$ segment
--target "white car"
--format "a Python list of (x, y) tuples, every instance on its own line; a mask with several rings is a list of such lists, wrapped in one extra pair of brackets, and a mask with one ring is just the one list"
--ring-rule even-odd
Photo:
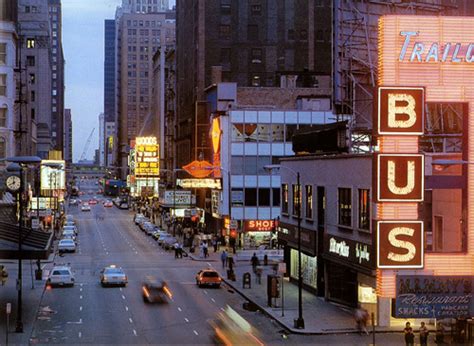
[(59, 241), (58, 248), (59, 253), (70, 252), (75, 252), (76, 250), (76, 245), (74, 240), (72, 239), (62, 239)]
[(67, 222), (72, 221), (70, 222), (74, 222), (74, 216), (69, 214), (67, 216), (66, 214), (66, 218), (65, 216)]
[(76, 234), (78, 234), (78, 230), (76, 226), (72, 225), (66, 225), (63, 227), (63, 231), (70, 230), (74, 232), (74, 234), (78, 235)]
[(89, 203), (83, 203), (81, 207), (81, 211), (91, 211), (91, 209)]
[(126, 286), (128, 282), (128, 279), (125, 273), (122, 268), (111, 265), (101, 270), (101, 274), (100, 279), (102, 287), (103, 286), (117, 285)]
[(70, 266), (62, 265), (60, 266), (54, 266), (50, 273), (50, 274), (47, 280), (47, 285), (52, 286), (64, 286), (68, 285), (73, 286), (74, 284), (74, 276)]

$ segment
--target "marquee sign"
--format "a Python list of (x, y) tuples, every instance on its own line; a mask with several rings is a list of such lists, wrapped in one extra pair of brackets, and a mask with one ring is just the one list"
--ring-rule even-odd
[(207, 188), (221, 190), (222, 188), (221, 180), (219, 179), (205, 178), (197, 179), (191, 178), (187, 178), (189, 179), (177, 179), (177, 185), (182, 187), (183, 188)]
[(248, 231), (271, 231), (275, 229), (275, 221), (273, 220), (247, 220), (249, 221), (245, 221), (245, 230)]
[(137, 137), (135, 144), (135, 158), (134, 162), (135, 168), (135, 176), (159, 176), (159, 146), (156, 137)]

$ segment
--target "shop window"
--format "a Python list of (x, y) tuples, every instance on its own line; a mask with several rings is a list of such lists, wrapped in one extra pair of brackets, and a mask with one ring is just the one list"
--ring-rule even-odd
[(6, 127), (7, 125), (7, 108), (0, 108), (0, 127)]
[(258, 190), (258, 194), (259, 206), (263, 206), (266, 207), (270, 206), (270, 189), (268, 188), (261, 188)]
[(0, 65), (6, 65), (7, 58), (7, 54), (6, 49), (7, 48), (6, 43), (0, 43)]
[(278, 188), (273, 188), (273, 207), (279, 207), (280, 205), (280, 199), (281, 201), (280, 194), (280, 189)]
[(312, 185), (306, 185), (305, 188), (305, 217), (308, 219), (312, 219), (313, 217), (313, 189)]
[(292, 184), (292, 214), (295, 216), (301, 216), (301, 204), (302, 196), (301, 185), (296, 184)]
[[(317, 289), (317, 257), (313, 257), (302, 253), (301, 258), (302, 275), (303, 283)], [(290, 276), (294, 279), (298, 279), (298, 251), (294, 249), (290, 249)]]
[(257, 206), (257, 189), (255, 188), (245, 188), (245, 206)]
[(0, 96), (6, 96), (7, 90), (6, 82), (7, 76), (6, 74), (0, 74)]
[(366, 189), (360, 189), (359, 192), (359, 200), (358, 211), (359, 209), (358, 225), (359, 229), (368, 230), (370, 230), (370, 190)]
[(281, 209), (282, 213), (288, 214), (288, 206), (289, 198), (288, 194), (289, 194), (288, 188), (288, 184), (282, 184), (281, 187), (281, 201), (282, 199)]
[(351, 218), (352, 214), (351, 211), (352, 207), (351, 198), (351, 188), (338, 188), (338, 209), (339, 221), (339, 225), (346, 226), (352, 226)]

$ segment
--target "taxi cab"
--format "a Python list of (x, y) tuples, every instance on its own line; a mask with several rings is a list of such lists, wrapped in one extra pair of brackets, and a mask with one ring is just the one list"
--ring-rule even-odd
[(208, 269), (204, 269), (199, 271), (196, 276), (196, 283), (199, 287), (208, 286), (213, 286), (219, 288), (221, 284), (222, 280), (220, 276), (216, 270), (209, 268)]

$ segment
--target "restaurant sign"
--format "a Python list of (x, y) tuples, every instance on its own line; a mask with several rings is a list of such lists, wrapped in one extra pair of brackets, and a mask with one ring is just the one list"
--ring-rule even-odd
[(474, 276), (458, 276), (398, 275), (396, 283), (396, 292), (395, 317), (400, 318), (454, 318), (474, 316), (474, 309), (472, 297), (472, 290), (474, 286)]

